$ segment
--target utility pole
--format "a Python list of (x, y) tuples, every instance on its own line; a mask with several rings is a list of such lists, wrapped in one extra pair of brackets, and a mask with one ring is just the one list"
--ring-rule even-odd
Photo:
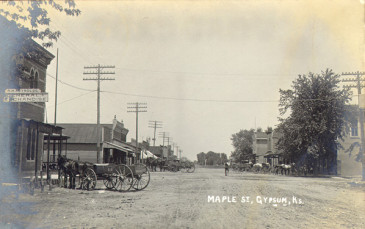
[(180, 146), (176, 145), (176, 154), (178, 160), (179, 158), (179, 147)]
[(156, 129), (158, 128), (162, 128), (162, 122), (160, 121), (149, 121), (149, 126), (150, 128), (154, 128), (154, 135), (153, 139), (152, 139), (154, 143), (153, 142), (153, 146), (155, 146), (156, 136)]
[(126, 112), (131, 112), (136, 113), (136, 147), (135, 152), (137, 156), (138, 154), (138, 113), (141, 112), (146, 112), (148, 111), (144, 109), (147, 109), (147, 103), (142, 103), (136, 102), (134, 103), (128, 103), (128, 105), (131, 105), (126, 108), (130, 109)]
[(365, 79), (361, 77), (364, 76), (365, 72), (361, 72), (357, 71), (358, 72), (352, 72), (342, 73), (342, 75), (345, 75), (356, 76), (356, 78), (353, 78), (343, 79), (342, 82), (351, 82), (356, 84), (348, 85), (345, 87), (352, 88), (357, 88), (358, 94), (358, 104), (359, 110), (358, 108), (359, 113), (361, 138), (361, 142), (360, 153), (362, 160), (362, 179), (364, 182), (365, 178), (365, 161), (364, 157), (365, 143), (364, 122), (364, 108), (361, 107), (359, 101), (360, 101), (361, 89), (365, 87), (365, 85), (360, 83), (362, 83)]
[(57, 97), (58, 81), (58, 47), (57, 50), (57, 58), (56, 73), (56, 78), (55, 93), (55, 107), (54, 120), (54, 124), (56, 127), (57, 122), (56, 117), (57, 119)]
[[(174, 143), (172, 143), (172, 152), (174, 152), (174, 149), (176, 144)], [(174, 156), (174, 153), (171, 155)]]
[[(162, 137), (163, 141), (163, 151), (164, 149), (165, 144), (164, 146), (165, 141), (166, 137), (167, 139), (167, 134), (169, 133), (166, 132), (160, 132), (159, 136)], [(168, 154), (168, 152), (166, 153)], [(166, 156), (168, 157), (168, 155)]]
[(163, 141), (163, 145), (164, 147), (165, 140), (167, 137), (168, 132), (160, 132), (160, 135), (158, 136), (162, 137)]
[(181, 159), (181, 155), (183, 150), (181, 149), (179, 150), (180, 156), (180, 161)]
[(171, 138), (172, 141), (172, 137), (166, 137), (168, 141), (167, 148), (167, 159), (169, 159), (170, 149), (170, 143), (169, 143)]
[(113, 78), (109, 78), (101, 77), (101, 75), (108, 74), (115, 74), (115, 72), (109, 72), (101, 71), (104, 69), (115, 68), (115, 66), (102, 66), (99, 64), (96, 66), (85, 66), (84, 69), (94, 69), (94, 71), (89, 72), (85, 72), (83, 73), (84, 75), (89, 74), (97, 75), (97, 77), (95, 78), (85, 78), (82, 80), (93, 80), (97, 81), (97, 163), (101, 163), (100, 148), (100, 134), (101, 130), (100, 123), (100, 81), (109, 80), (116, 80)]

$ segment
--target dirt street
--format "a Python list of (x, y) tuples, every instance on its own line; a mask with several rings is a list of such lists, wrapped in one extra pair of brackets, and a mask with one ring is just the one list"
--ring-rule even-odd
[(228, 176), (224, 176), (224, 169), (217, 169), (197, 168), (194, 173), (152, 172), (150, 185), (144, 191), (123, 193), (105, 190), (102, 181), (98, 181), (97, 189), (93, 191), (73, 190), (58, 188), (42, 193), (37, 189), (34, 197), (24, 193), (17, 199), (13, 196), (3, 199), (1, 205), (0, 228), (135, 228), (287, 228), (365, 228), (365, 189), (363, 185), (356, 184), (347, 179), (337, 178), (307, 178), (246, 173), (240, 174), (231, 172)]

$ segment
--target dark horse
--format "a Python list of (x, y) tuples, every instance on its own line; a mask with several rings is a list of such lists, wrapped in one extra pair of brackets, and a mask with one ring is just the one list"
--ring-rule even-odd
[(149, 168), (150, 166), (151, 171), (155, 171), (158, 169), (156, 169), (158, 165), (159, 164), (158, 159), (155, 159), (151, 157), (148, 157), (146, 163)]
[(69, 159), (65, 158), (67, 157), (65, 156), (60, 155), (58, 159), (58, 166), (61, 173), (61, 177), (64, 176), (64, 186), (66, 189), (67, 185), (67, 177), (69, 177), (69, 186), (67, 186), (71, 189), (75, 189), (76, 187), (76, 175), (79, 174), (79, 163), (76, 161)]

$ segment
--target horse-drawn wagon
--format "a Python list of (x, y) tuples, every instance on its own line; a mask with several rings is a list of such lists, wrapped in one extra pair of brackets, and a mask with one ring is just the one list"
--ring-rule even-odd
[(195, 170), (195, 166), (193, 162), (188, 161), (172, 160), (167, 160), (165, 164), (167, 170), (175, 172), (180, 171), (184, 172), (193, 173)]
[(141, 190), (145, 189), (148, 185), (150, 181), (150, 174), (148, 168), (143, 164), (127, 165), (110, 163), (100, 164), (82, 163), (61, 157), (59, 161), (59, 166), (61, 175), (64, 179), (64, 183), (67, 184), (67, 178), (71, 179), (70, 180), (70, 187), (73, 188), (75, 187), (75, 178), (77, 174), (79, 176), (80, 186), (81, 189), (89, 190), (93, 190), (96, 186), (97, 180), (102, 180), (106, 188), (111, 190), (124, 191), (128, 191), (132, 188), (136, 190)]

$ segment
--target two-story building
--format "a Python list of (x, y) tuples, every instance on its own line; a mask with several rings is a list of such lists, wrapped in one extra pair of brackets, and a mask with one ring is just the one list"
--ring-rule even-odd
[(253, 138), (253, 153), (256, 159), (255, 162), (258, 163), (268, 163), (272, 165), (273, 166), (279, 163), (279, 162), (282, 163), (281, 152), (278, 150), (276, 145), (281, 135), (280, 133), (274, 130), (273, 131), (267, 132), (255, 132)]
[[(38, 177), (42, 162), (45, 158), (42, 157), (43, 147), (43, 140), (45, 136), (56, 134), (62, 137), (62, 128), (44, 123), (46, 95), (46, 83), (47, 67), (55, 56), (27, 36), (27, 31), (18, 29), (14, 23), (0, 17), (0, 26), (2, 29), (0, 37), (0, 47), (1, 57), (0, 61), (1, 77), (0, 91), (1, 95), (0, 109), (2, 114), (0, 125), (1, 153), (1, 171), (7, 171), (4, 173), (9, 173), (6, 177), (20, 178), (26, 176), (33, 176)], [(40, 97), (35, 100), (35, 95)]]

